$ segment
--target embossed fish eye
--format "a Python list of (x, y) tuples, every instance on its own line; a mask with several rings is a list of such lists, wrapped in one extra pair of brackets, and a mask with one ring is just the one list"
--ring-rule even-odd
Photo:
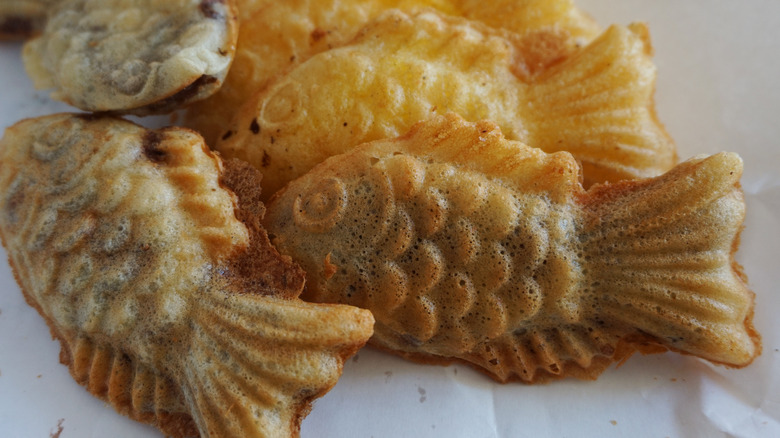
[(310, 232), (320, 233), (325, 232), (332, 228), (342, 220), (348, 201), (348, 195), (344, 183), (336, 178), (329, 178), (309, 192), (300, 195), (294, 200), (292, 215), (296, 225)]
[(31, 148), (31, 153), (33, 157), (41, 161), (45, 162), (50, 161), (57, 158), (66, 148), (62, 147), (61, 148), (61, 144), (42, 141), (34, 141)]
[(259, 110), (260, 112), (259, 117), (265, 127), (275, 127), (279, 124), (284, 123), (291, 126), (297, 126), (304, 120), (302, 111), (296, 111), (296, 108), (302, 108), (303, 90), (301, 85), (296, 82), (290, 81), (285, 81), (276, 86), (260, 104)]
[(37, 139), (33, 142), (30, 150), (33, 157), (38, 160), (44, 162), (48, 162), (58, 158), (77, 143), (83, 135), (80, 130), (81, 124), (73, 122), (70, 125), (62, 123), (54, 123), (41, 133)]

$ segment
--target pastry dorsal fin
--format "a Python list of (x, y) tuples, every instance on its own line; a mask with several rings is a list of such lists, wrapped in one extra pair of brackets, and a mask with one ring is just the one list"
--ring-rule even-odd
[(487, 176), (500, 179), (507, 185), (526, 193), (544, 194), (556, 202), (562, 202), (576, 191), (581, 191), (579, 166), (574, 158), (566, 152), (548, 154), (539, 149), (530, 147), (520, 142), (506, 139), (497, 125), (491, 121), (468, 122), (455, 113), (448, 113), (417, 124), (405, 135), (396, 139), (376, 141), (362, 149), (365, 154), (385, 155), (397, 153), (410, 154), (437, 162), (447, 162)]

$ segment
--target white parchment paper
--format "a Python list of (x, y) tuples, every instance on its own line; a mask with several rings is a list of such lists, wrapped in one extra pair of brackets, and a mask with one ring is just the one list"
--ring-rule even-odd
[[(610, 23), (649, 22), (659, 70), (657, 104), (660, 117), (677, 142), (681, 158), (726, 150), (738, 152), (746, 163), (742, 182), (749, 211), (738, 259), (744, 266), (756, 296), (755, 325), (763, 336), (764, 352), (750, 367), (732, 371), (691, 357), (672, 354), (633, 357), (621, 367), (608, 369), (596, 382), (565, 381), (543, 386), (500, 385), (464, 366), (422, 366), (365, 348), (346, 365), (342, 379), (330, 393), (317, 401), (302, 427), (302, 437), (658, 437), (780, 437), (780, 294), (776, 291), (780, 280), (780, 43), (780, 1), (774, 0), (578, 0), (578, 4), (605, 26)], [(159, 437), (157, 430), (124, 418), (76, 384), (58, 361), (59, 345), (52, 340), (42, 319), (24, 301), (6, 263), (0, 263), (0, 437)], [(21, 66), (19, 43), (0, 43), (0, 130), (23, 118), (70, 110), (66, 105), (50, 101), (47, 92), (34, 91)], [(169, 123), (168, 117), (143, 120), (149, 126)]]

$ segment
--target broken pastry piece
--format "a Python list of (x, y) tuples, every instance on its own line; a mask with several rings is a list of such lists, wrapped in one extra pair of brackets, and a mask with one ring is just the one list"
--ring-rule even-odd
[[(304, 284), (301, 269), (275, 251), (257, 222), (263, 207), (255, 203), (257, 183), (246, 169), (234, 163), (224, 169), (220, 159), (209, 151), (196, 133), (179, 127), (152, 131), (118, 119), (92, 116), (55, 115), (21, 122), (8, 129), (0, 145), (0, 231), (14, 274), (28, 303), (37, 309), (61, 344), (61, 359), (76, 381), (124, 415), (156, 426), (169, 436), (236, 437), (297, 436), (300, 422), (314, 400), (335, 385), (345, 359), (359, 349), (372, 333), (373, 318), (369, 312), (349, 306), (310, 304), (296, 298)], [(236, 188), (238, 198), (222, 184)]]
[(519, 74), (515, 64), (523, 55), (504, 33), (476, 22), (430, 12), (413, 15), (391, 10), (367, 26), (351, 44), (318, 54), (276, 80), (245, 105), (215, 146), (224, 156), (245, 159), (263, 172), (263, 190), (267, 197), (329, 156), (340, 154), (361, 143), (401, 135), (414, 124), (438, 113), (454, 112), (471, 121), (494, 120), (507, 138), (521, 141), (549, 152), (569, 151), (583, 164), (585, 184), (658, 175), (676, 163), (676, 148), (655, 115), (653, 99), (655, 72), (646, 27), (638, 23), (629, 27), (613, 26), (578, 53), (532, 77)]
[(754, 295), (734, 257), (745, 212), (740, 183), (742, 160), (733, 152), (694, 158), (656, 178), (594, 186), (586, 192), (579, 183), (579, 166), (568, 152), (549, 154), (504, 138), (498, 126), (490, 122), (469, 123), (452, 114), (421, 122), (403, 137), (364, 144), (347, 153), (330, 158), (277, 193), (270, 202), (264, 224), (280, 253), (290, 255), (306, 270), (305, 300), (350, 304), (372, 310), (377, 322), (371, 343), (405, 357), (425, 362), (464, 361), (502, 382), (515, 380), (532, 383), (570, 376), (592, 380), (611, 363), (625, 359), (635, 351), (650, 352), (672, 350), (733, 367), (747, 366), (761, 351), (760, 337), (752, 325)]
[(411, 11), (434, 9), (444, 14), (464, 17), (498, 28), (509, 30), (524, 57), (517, 60), (516, 67), (530, 73), (539, 71), (564, 59), (596, 37), (600, 31), (596, 23), (575, 6), (572, 0), (409, 0), (292, 0), (286, 1), (240, 0), (241, 29), (234, 62), (222, 88), (213, 96), (190, 107), (186, 115), (186, 124), (201, 133), (210, 145), (214, 144), (239, 108), (256, 93), (264, 89), (272, 79), (302, 63), (317, 54), (350, 42), (366, 24), (390, 8)]
[(236, 11), (233, 1), (175, 0), (160, 1), (150, 0), (62, 0), (50, 13), (47, 25), (42, 35), (26, 44), (23, 54), (26, 69), (37, 89), (54, 89), (52, 97), (87, 111), (142, 115), (166, 113), (213, 94), (221, 85), (234, 56), (237, 31)]

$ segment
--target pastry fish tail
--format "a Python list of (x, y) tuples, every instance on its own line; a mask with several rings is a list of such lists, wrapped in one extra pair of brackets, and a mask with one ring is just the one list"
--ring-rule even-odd
[(203, 299), (190, 324), (193, 330), (189, 354), (184, 360), (182, 384), (185, 399), (192, 408), (193, 417), (203, 437), (250, 437), (297, 436), (301, 420), (309, 411), (311, 402), (328, 391), (340, 377), (344, 361), (366, 343), (373, 331), (373, 318), (369, 311), (341, 305), (322, 305), (255, 295), (218, 293)]
[(656, 69), (652, 61), (652, 50), (647, 27), (643, 24), (633, 24), (628, 27), (612, 26), (596, 40), (566, 61), (547, 70), (532, 81), (528, 90), (529, 137), (526, 143), (550, 152), (569, 151), (582, 163), (586, 186), (599, 182), (654, 177), (670, 169), (677, 161), (675, 146), (656, 116), (653, 96), (655, 87)]
[(747, 288), (745, 275), (734, 259), (745, 214), (745, 205), (739, 181), (742, 171), (742, 159), (734, 153), (721, 153), (708, 157), (695, 157), (657, 178), (595, 187), (586, 195), (583, 266), (587, 273), (583, 292), (593, 300), (593, 310), (604, 320), (615, 321), (632, 332), (672, 350), (698, 356), (714, 362), (736, 367), (746, 366), (761, 352), (760, 338), (752, 323), (754, 294)]

